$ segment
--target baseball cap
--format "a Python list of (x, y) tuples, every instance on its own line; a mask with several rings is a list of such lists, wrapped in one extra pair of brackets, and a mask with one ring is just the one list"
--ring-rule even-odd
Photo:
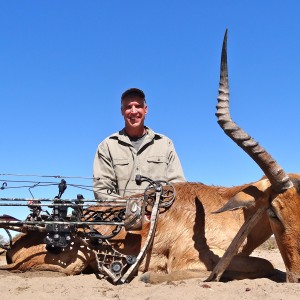
[(124, 98), (129, 97), (139, 97), (144, 99), (145, 101), (145, 95), (143, 91), (137, 88), (130, 88), (128, 89), (123, 93), (121, 97), (121, 102)]

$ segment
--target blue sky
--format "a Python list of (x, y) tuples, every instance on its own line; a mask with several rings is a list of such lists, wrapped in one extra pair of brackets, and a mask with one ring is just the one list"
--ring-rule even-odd
[[(34, 174), (91, 177), (92, 173), (92, 163), (98, 143), (107, 136), (123, 127), (123, 119), (120, 113), (120, 94), (129, 87), (138, 87), (144, 90), (149, 108), (146, 125), (172, 138), (182, 163), (187, 180), (202, 182), (206, 184), (231, 186), (258, 180), (263, 174), (248, 156), (225, 135), (217, 123), (215, 112), (218, 90), (220, 55), (224, 31), (228, 28), (228, 57), (231, 100), (231, 114), (234, 121), (264, 146), (287, 172), (298, 172), (300, 163), (297, 158), (299, 145), (298, 135), (300, 47), (300, 1), (259, 1), (177, 1), (165, 0), (139, 1), (135, 0), (87, 1), (0, 1), (0, 43), (1, 155), (0, 173)], [(0, 190), (0, 197), (31, 197), (27, 189), (19, 190)], [(48, 188), (33, 189), (34, 197), (53, 197), (58, 193)], [(79, 190), (68, 188), (65, 197), (74, 198)], [(89, 180), (66, 180), (71, 183), (91, 184)], [(34, 180), (51, 181), (56, 179), (35, 178)], [(92, 193), (83, 191), (85, 197), (90, 198)], [(1, 176), (1, 180), (12, 179), (7, 176)]]

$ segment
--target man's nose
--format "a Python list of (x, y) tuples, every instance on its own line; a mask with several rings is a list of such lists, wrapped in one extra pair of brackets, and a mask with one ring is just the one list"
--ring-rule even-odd
[(136, 107), (134, 106), (131, 107), (131, 112), (134, 113), (138, 112), (137, 111)]

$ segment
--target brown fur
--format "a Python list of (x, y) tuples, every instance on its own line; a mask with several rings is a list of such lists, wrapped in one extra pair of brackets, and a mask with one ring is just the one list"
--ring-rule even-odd
[[(161, 273), (178, 274), (184, 270), (211, 271), (227, 248), (246, 218), (253, 214), (262, 201), (268, 201), (268, 194), (265, 190), (268, 185), (264, 179), (255, 183), (231, 188), (209, 186), (198, 183), (179, 183), (175, 185), (176, 193), (176, 200), (170, 208), (159, 216), (154, 242), (152, 250), (144, 260), (140, 268), (141, 272), (152, 271)], [(46, 251), (43, 241), (44, 233), (31, 232), (20, 237), (15, 241), (12, 249), (7, 252), (9, 264), (0, 268), (15, 271), (40, 270), (56, 271), (71, 275), (89, 271), (97, 272), (94, 253), (84, 245), (78, 237), (73, 240), (70, 250), (57, 254)], [(235, 274), (239, 273), (239, 277), (259, 277), (268, 275), (273, 269), (272, 265), (265, 260), (249, 258), (248, 255), (258, 246), (270, 237), (272, 232), (266, 213), (250, 234), (240, 250), (239, 256), (234, 257), (227, 271)], [(146, 221), (141, 232), (128, 232), (124, 230), (111, 241), (117, 250), (125, 254), (137, 255), (147, 236), (150, 223)], [(227, 203), (246, 200), (248, 204), (246, 195), (252, 188), (251, 204), (247, 209), (230, 211), (225, 206), (223, 214), (212, 214)], [(181, 273), (173, 278), (190, 277)], [(234, 209), (231, 204), (230, 209)]]
[(294, 187), (286, 191), (285, 193), (272, 195), (272, 201), (270, 207), (270, 222), (272, 230), (273, 231), (279, 248), (286, 267), (287, 279), (290, 282), (300, 282), (300, 206), (300, 175), (294, 174), (289, 174), (293, 181)]

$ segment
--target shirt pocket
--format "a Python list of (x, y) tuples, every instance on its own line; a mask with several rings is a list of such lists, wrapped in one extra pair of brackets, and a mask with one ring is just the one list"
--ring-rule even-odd
[(152, 179), (157, 180), (161, 179), (162, 180), (166, 180), (168, 162), (167, 158), (164, 156), (151, 156), (147, 158), (148, 176)]
[(127, 159), (114, 159), (113, 161), (113, 165), (116, 176), (118, 180), (125, 179), (129, 180), (128, 179), (130, 175), (129, 172), (130, 171), (129, 164), (129, 160)]

